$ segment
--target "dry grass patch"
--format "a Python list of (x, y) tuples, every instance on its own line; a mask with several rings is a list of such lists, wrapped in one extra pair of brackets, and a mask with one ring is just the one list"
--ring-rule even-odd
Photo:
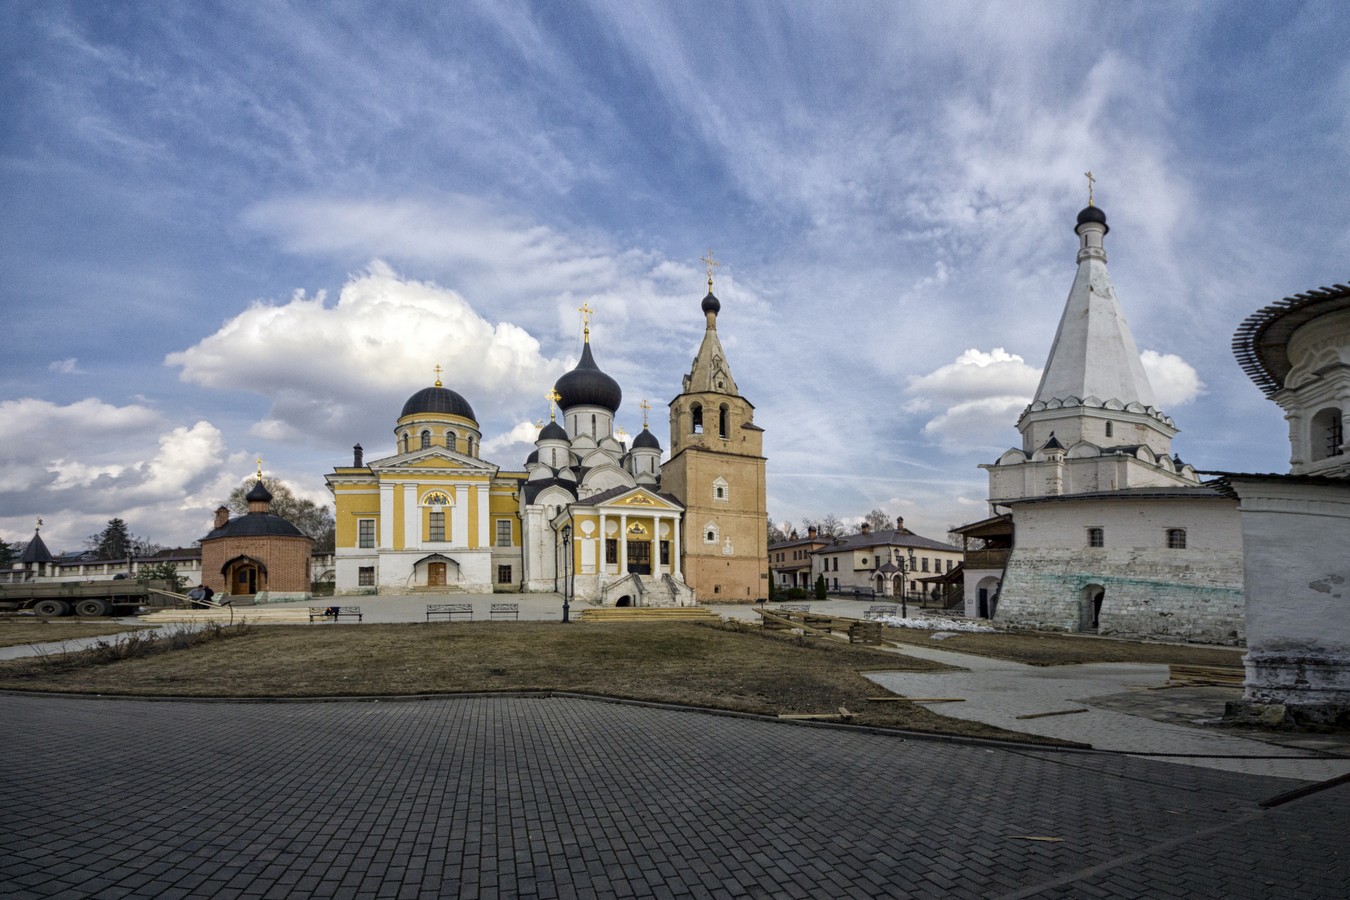
[(58, 642), (96, 636), (109, 635), (134, 630), (139, 626), (125, 625), (105, 620), (75, 619), (60, 618), (56, 619), (44, 619), (26, 616), (20, 617), (0, 617), (0, 647)]
[(492, 691), (559, 690), (766, 714), (835, 712), (842, 705), (857, 714), (855, 723), (1020, 740), (1027, 737), (981, 724), (948, 719), (909, 702), (868, 703), (865, 698), (886, 693), (859, 671), (937, 671), (948, 667), (895, 653), (837, 643), (764, 636), (755, 629), (688, 623), (583, 624), (564, 627), (553, 623), (436, 623), (425, 625), (270, 626), (184, 651), (55, 673), (35, 659), (0, 662), (0, 688), (116, 694), (233, 697), (292, 697), (398, 695)]
[(931, 631), (903, 628), (887, 628), (885, 637), (891, 641), (974, 654), (1039, 666), (1067, 665), (1089, 663), (1147, 663), (1173, 665), (1240, 666), (1243, 649), (1209, 646), (1164, 644), (1122, 640), (1072, 634), (1019, 632), (1015, 633), (955, 633), (940, 640), (933, 640)]

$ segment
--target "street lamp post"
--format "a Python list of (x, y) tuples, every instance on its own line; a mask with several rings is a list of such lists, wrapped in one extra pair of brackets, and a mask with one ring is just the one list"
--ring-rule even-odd
[(899, 559), (901, 574), (901, 590), (900, 588), (902, 611), (902, 618), (907, 618), (907, 576), (906, 557), (902, 554)]
[(570, 524), (565, 524), (561, 531), (561, 536), (563, 548), (563, 561), (564, 565), (563, 578), (563, 614), (562, 619), (563, 623), (570, 623), (570, 585), (571, 551), (570, 547), (572, 532)]

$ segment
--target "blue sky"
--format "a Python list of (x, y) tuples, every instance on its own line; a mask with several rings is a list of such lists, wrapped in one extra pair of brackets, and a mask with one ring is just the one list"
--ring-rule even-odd
[(376, 4), (3, 2), (0, 67), (4, 351), (0, 358), (0, 538), (26, 540), (38, 515), (52, 548), (76, 549), (112, 515), (164, 545), (185, 545), (208, 531), (212, 509), (256, 464), (322, 502), (323, 476), (362, 443), (369, 459), (393, 450), (392, 424), (406, 396), (441, 376), (478, 411), (486, 456), (508, 470), (522, 464), (549, 386), (579, 355), (579, 304), (592, 304), (595, 358), (625, 389), (618, 423), (636, 434), (643, 397), (653, 404), (653, 432), (668, 445), (665, 413), (702, 335), (703, 252), (718, 256), (719, 330), (736, 380), (765, 430), (770, 515), (781, 521), (831, 513), (848, 520), (879, 506), (929, 537), (985, 514), (985, 463), (1020, 441), (1013, 424), (1034, 388), (1074, 272), (1074, 216), (1086, 201), (1085, 169), (1095, 172), (1113, 280), (1164, 409), (1182, 429), (1173, 447), (1199, 469), (1286, 471), (1288, 451), (1281, 415), (1236, 368), (1228, 342), (1243, 317), (1282, 296), (1349, 278), (1350, 10), (1338, 3), (539, 3)]

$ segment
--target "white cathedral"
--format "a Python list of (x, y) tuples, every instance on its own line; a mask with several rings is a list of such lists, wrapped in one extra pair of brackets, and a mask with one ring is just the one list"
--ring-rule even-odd
[(1109, 276), (1104, 239), (1109, 230), (1104, 212), (1090, 202), (1077, 216), (1077, 269), (1037, 392), (1016, 423), (1023, 442), (983, 468), (988, 471), (990, 518), (957, 530), (999, 549), (967, 554), (966, 613), (1017, 626), (1230, 643), (1243, 641), (1242, 535), (1234, 499), (1202, 483), (1195, 470), (1172, 452), (1176, 423), (1156, 407), (1153, 391)]

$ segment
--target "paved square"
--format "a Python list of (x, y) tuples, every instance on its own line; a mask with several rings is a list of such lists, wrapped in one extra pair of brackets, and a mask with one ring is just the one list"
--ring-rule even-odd
[(1107, 755), (986, 747), (576, 699), (472, 698), (417, 701), (300, 703), (161, 702), (2, 695), (0, 744), (8, 764), (0, 775), (0, 882), (12, 897), (497, 897), (768, 897), (1170, 897), (1343, 897), (1350, 893), (1350, 867), (1344, 839), (1350, 819), (1350, 785), (1334, 788), (1265, 812), (1256, 803), (1299, 783)]

